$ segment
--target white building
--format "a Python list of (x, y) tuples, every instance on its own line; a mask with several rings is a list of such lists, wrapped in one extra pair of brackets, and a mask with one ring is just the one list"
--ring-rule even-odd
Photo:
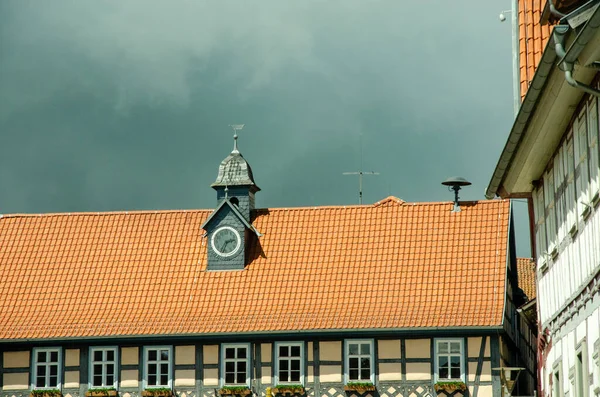
[(519, 0), (518, 24), (519, 28), (521, 90), (528, 87), (527, 92), (516, 93), (517, 98), (525, 94), (508, 139), (486, 193), (486, 197), (528, 198), (533, 255), (536, 261), (538, 282), (539, 344), (538, 348), (540, 395), (591, 397), (600, 396), (600, 225), (599, 116), (600, 14), (599, 1), (574, 1), (560, 0), (553, 5), (536, 0)]

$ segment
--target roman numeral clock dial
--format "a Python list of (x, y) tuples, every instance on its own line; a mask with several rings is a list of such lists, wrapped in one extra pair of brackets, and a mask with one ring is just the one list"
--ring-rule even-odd
[(213, 234), (211, 240), (211, 246), (213, 250), (218, 256), (223, 257), (228, 257), (232, 256), (237, 253), (241, 245), (241, 238), (239, 232), (233, 228), (229, 226), (224, 226), (217, 229)]

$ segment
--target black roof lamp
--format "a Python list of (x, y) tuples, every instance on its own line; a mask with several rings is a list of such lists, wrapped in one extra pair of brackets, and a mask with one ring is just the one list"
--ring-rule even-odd
[(464, 186), (468, 186), (472, 183), (461, 177), (450, 177), (441, 184), (447, 186), (448, 186), (449, 190), (453, 190), (455, 194), (455, 198), (454, 205), (452, 212), (460, 212), (461, 210), (459, 204), (459, 200), (458, 191)]

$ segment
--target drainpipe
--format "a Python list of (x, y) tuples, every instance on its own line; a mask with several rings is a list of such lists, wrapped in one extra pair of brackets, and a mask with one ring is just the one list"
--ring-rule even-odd
[(568, 84), (591, 95), (600, 97), (600, 90), (594, 88), (578, 81), (574, 78), (572, 74), (574, 66), (574, 62), (570, 62), (565, 59), (566, 53), (564, 46), (565, 37), (569, 29), (568, 25), (560, 25), (555, 27), (553, 33), (555, 45), (555, 51), (558, 57), (563, 59), (565, 78)]

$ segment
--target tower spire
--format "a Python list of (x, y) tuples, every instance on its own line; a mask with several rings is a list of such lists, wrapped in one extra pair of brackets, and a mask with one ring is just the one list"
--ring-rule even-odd
[(237, 141), (238, 137), (237, 132), (241, 130), (242, 130), (245, 125), (246, 124), (236, 124), (232, 125), (228, 125), (234, 130), (234, 137), (233, 135), (234, 141), (234, 147), (232, 153), (239, 153), (239, 151), (237, 145)]

